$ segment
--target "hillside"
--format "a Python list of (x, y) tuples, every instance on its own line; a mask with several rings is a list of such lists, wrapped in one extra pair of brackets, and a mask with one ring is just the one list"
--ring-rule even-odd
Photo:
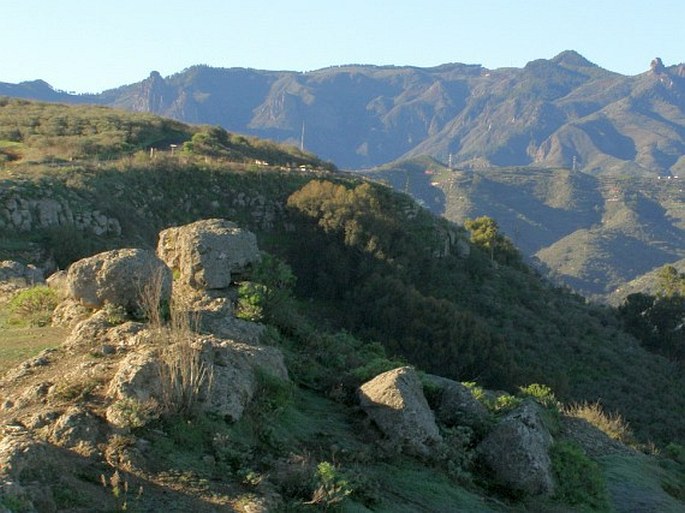
[(463, 223), (465, 219), (486, 215), (496, 219), (502, 229), (542, 272), (588, 296), (603, 299), (627, 282), (665, 264), (680, 260), (685, 254), (685, 196), (681, 179), (594, 176), (566, 169), (516, 168), (449, 169), (438, 162), (423, 158), (397, 162), (363, 174), (411, 194), (434, 212), (458, 223)]
[(300, 144), (303, 133), (306, 148), (346, 169), (368, 168), (403, 158), (428, 155), (446, 163), (450, 155), (455, 166), (503, 166), (572, 167), (594, 174), (678, 175), (683, 172), (685, 67), (665, 65), (658, 59), (645, 65), (646, 72), (636, 76), (625, 76), (602, 69), (571, 50), (551, 58), (532, 61), (523, 68), (486, 69), (478, 65), (446, 64), (432, 68), (352, 65), (328, 68), (304, 73), (195, 66), (166, 78), (154, 71), (146, 80), (94, 95), (72, 95), (56, 91), (40, 80), (19, 84), (0, 83), (0, 95), (73, 103), (94, 103), (139, 112), (150, 112), (186, 122), (219, 125), (227, 130), (295, 144)]
[[(212, 128), (198, 128), (101, 108), (56, 106), (7, 100), (0, 110), (16, 108), (14, 130), (21, 133), (21, 146), (0, 164), (0, 256), (35, 264), (48, 272), (104, 250), (131, 247), (155, 250), (161, 230), (209, 218), (227, 218), (253, 233), (260, 249), (272, 254), (260, 271), (241, 271), (239, 281), (247, 276), (256, 284), (242, 291), (212, 292), (197, 304), (213, 327), (195, 342), (223, 362), (216, 372), (227, 372), (218, 348), (226, 346), (221, 336), (247, 344), (261, 328), (225, 332), (245, 325), (233, 320), (236, 298), (243, 296), (246, 315), (269, 326), (259, 342), (283, 352), (292, 386), (267, 380), (243, 423), (208, 416), (195, 423), (171, 419), (107, 439), (106, 463), (93, 466), (88, 453), (69, 452), (69, 464), (86, 471), (91, 480), (65, 478), (68, 487), (106, 494), (91, 476), (119, 469), (135, 483), (144, 478), (150, 496), (168, 508), (176, 497), (185, 505), (197, 498), (204, 511), (244, 511), (237, 497), (248, 493), (267, 498), (272, 492), (305, 508), (317, 486), (297, 488), (298, 468), (314, 477), (317, 463), (329, 461), (348, 472), (328, 483), (331, 493), (353, 474), (357, 495), (347, 502), (348, 511), (399, 511), (416, 501), (422, 511), (443, 511), (457, 504), (473, 511), (582, 511), (561, 497), (526, 502), (520, 495), (496, 488), (470, 461), (473, 440), (459, 430), (444, 432), (457, 451), (447, 463), (404, 454), (393, 456), (358, 414), (358, 385), (386, 371), (410, 364), (422, 371), (470, 385), (502, 418), (519, 405), (520, 388), (541, 382), (552, 390), (534, 387), (540, 400), (593, 404), (621, 427), (622, 439), (641, 450), (653, 443), (672, 458), (657, 460), (576, 428), (555, 437), (578, 444), (590, 455), (570, 457), (578, 465), (599, 465), (615, 511), (627, 511), (634, 486), (664, 511), (679, 511), (684, 493), (679, 478), (682, 445), (685, 441), (683, 379), (679, 364), (651, 353), (622, 330), (616, 313), (542, 280), (514, 254), (496, 258), (469, 242), (465, 229), (427, 211), (409, 197), (358, 176), (340, 173), (311, 155)], [(123, 359), (141, 357), (136, 348), (154, 350), (155, 344), (133, 314), (101, 307), (78, 329), (71, 328), (70, 343), (19, 368), (3, 384), (4, 399), (16, 403), (0, 413), (12, 440), (39, 436), (38, 454), (58, 455), (81, 439), (73, 424), (93, 427), (93, 433), (112, 435), (109, 416), (113, 375)], [(68, 153), (78, 139), (67, 129), (60, 134), (47, 128), (48, 120), (62, 118), (66, 127), (87, 124), (96, 135), (106, 126), (127, 127), (120, 139), (107, 136), (96, 153)], [(177, 136), (176, 151), (149, 148), (139, 133)], [(553, 207), (591, 202), (582, 192), (572, 192), (546, 199)], [(50, 389), (39, 385), (69, 374), (79, 386)], [(197, 279), (184, 277), (181, 265), (175, 264), (176, 284)], [(425, 394), (435, 407), (437, 387), (426, 384)], [(35, 466), (26, 478), (47, 479)], [(144, 411), (125, 409), (134, 423)], [(187, 452), (187, 439), (203, 451)], [(479, 387), (504, 391), (491, 397)], [(45, 418), (60, 418), (55, 428)], [(54, 407), (54, 417), (41, 408)], [(286, 166), (298, 157), (303, 164)], [(108, 119), (104, 124), (83, 119)]]

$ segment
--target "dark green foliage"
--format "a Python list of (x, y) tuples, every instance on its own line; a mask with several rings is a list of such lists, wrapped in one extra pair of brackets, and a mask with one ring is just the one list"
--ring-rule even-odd
[(623, 304), (619, 307), (618, 311), (626, 330), (638, 338), (647, 349), (677, 360), (685, 360), (685, 329), (683, 325), (685, 318), (685, 296), (679, 294), (654, 296), (641, 293), (635, 293), (628, 296)]
[(283, 261), (267, 253), (262, 253), (262, 258), (250, 273), (250, 280), (241, 284), (239, 288), (239, 295), (236, 316), (245, 320), (277, 323), (280, 316), (287, 315), (288, 307), (287, 303), (293, 299), (292, 292), (296, 279), (290, 267)]
[(609, 501), (603, 476), (598, 465), (588, 458), (578, 446), (569, 442), (559, 442), (554, 444), (550, 450), (550, 456), (555, 479), (555, 498), (567, 504), (577, 506), (588, 506), (594, 511), (610, 511)]

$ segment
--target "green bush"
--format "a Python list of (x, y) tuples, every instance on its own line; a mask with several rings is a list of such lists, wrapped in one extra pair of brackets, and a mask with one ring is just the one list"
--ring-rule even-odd
[(250, 280), (241, 284), (238, 291), (238, 305), (236, 316), (245, 320), (254, 321), (277, 322), (283, 313), (283, 309), (287, 306), (292, 296), (292, 291), (295, 281), (295, 277), (289, 266), (278, 258), (263, 252), (261, 260), (252, 271)]
[(598, 465), (587, 457), (578, 445), (568, 442), (558, 442), (551, 447), (550, 454), (556, 484), (555, 499), (570, 505), (586, 505), (597, 511), (609, 511), (609, 503), (604, 478)]
[(520, 391), (521, 395), (533, 398), (541, 405), (549, 409), (558, 411), (560, 406), (551, 388), (542, 384), (534, 383), (524, 387), (520, 387)]
[(10, 314), (9, 320), (11, 324), (36, 326), (44, 326), (49, 324), (52, 313), (59, 302), (55, 291), (46, 286), (37, 286), (18, 292), (9, 302), (8, 307)]
[(334, 465), (326, 461), (324, 461), (318, 464), (315, 477), (317, 485), (311, 500), (309, 503), (315, 505), (325, 512), (338, 506), (353, 492), (350, 483), (345, 477)]

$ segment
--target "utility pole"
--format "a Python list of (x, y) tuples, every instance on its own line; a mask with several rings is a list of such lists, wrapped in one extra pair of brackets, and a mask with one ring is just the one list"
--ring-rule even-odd
[(300, 147), (300, 151), (304, 152), (304, 145), (305, 127), (305, 123), (303, 119), (302, 125), (301, 136)]

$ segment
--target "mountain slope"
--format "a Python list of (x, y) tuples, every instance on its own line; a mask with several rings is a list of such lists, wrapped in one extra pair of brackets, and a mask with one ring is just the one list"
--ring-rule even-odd
[(147, 80), (94, 95), (72, 95), (55, 91), (41, 81), (15, 85), (0, 83), (0, 94), (55, 101), (97, 103), (140, 112), (151, 112), (187, 122), (217, 124), (229, 130), (298, 144), (304, 139), (305, 147), (345, 168), (367, 168), (405, 157), (428, 155), (447, 163), (450, 154), (454, 165), (573, 167), (595, 173), (621, 173), (678, 174), (683, 169), (685, 144), (685, 65), (666, 67), (656, 58), (647, 72), (630, 78), (602, 69), (570, 50), (548, 60), (534, 60), (521, 69), (511, 68), (489, 70), (477, 65), (447, 64), (431, 68), (349, 65), (304, 73), (196, 66), (166, 78), (154, 71)]
[[(392, 357), (403, 358), (426, 370), (461, 380), (476, 379), (493, 388), (515, 390), (519, 386), (537, 382), (549, 384), (563, 401), (598, 400), (610, 411), (620, 411), (641, 437), (665, 442), (685, 439), (679, 412), (683, 410), (682, 376), (672, 372), (672, 363), (641, 348), (637, 341), (622, 331), (614, 313), (544, 281), (519, 262), (493, 265), (489, 256), (468, 244), (464, 229), (429, 213), (406, 196), (353, 175), (311, 169), (317, 161), (312, 157), (307, 168), (245, 164), (245, 154), (232, 161), (234, 153), (205, 154), (194, 144), (195, 151), (151, 155), (132, 146), (104, 161), (96, 154), (59, 163), (59, 153), (44, 161), (15, 160), (1, 163), (0, 213), (3, 253), (9, 256), (37, 246), (57, 258), (61, 267), (99, 250), (125, 246), (153, 247), (159, 229), (208, 217), (226, 217), (257, 233), (261, 247), (288, 262), (297, 277), (295, 292), (310, 317), (323, 328), (346, 331), (373, 347), (372, 341), (380, 342)], [(593, 204), (596, 192), (582, 187), (596, 180), (559, 171), (559, 176), (569, 184), (565, 191), (545, 184), (541, 170), (537, 179), (524, 182), (539, 211), (530, 214), (531, 221), (558, 211), (570, 231), (577, 228), (567, 209)], [(43, 105), (49, 119), (62, 118), (69, 127), (87, 112), (96, 120), (105, 112), (110, 125), (124, 126), (142, 116), (98, 108)], [(439, 181), (451, 171), (434, 164), (427, 176), (422, 166), (433, 161), (417, 161), (412, 169), (424, 180)], [(317, 331), (297, 332), (297, 316), (280, 319), (287, 333), (318, 344)], [(37, 148), (50, 140), (53, 147), (62, 148), (55, 140), (72, 137), (38, 134), (29, 140)], [(479, 178), (487, 194), (500, 183), (476, 173), (471, 177), (461, 176), (467, 185)], [(18, 116), (41, 107), (16, 101)], [(311, 386), (330, 381), (335, 375), (313, 375)], [(635, 210), (646, 218), (654, 213), (638, 201)], [(592, 211), (578, 225), (597, 223), (597, 213)], [(193, 132), (193, 128), (175, 124), (178, 133)], [(521, 208), (528, 200), (516, 200), (511, 207)], [(530, 241), (545, 240), (543, 231)], [(524, 177), (509, 169), (511, 179)], [(151, 118), (152, 128), (164, 120)], [(282, 148), (283, 160), (293, 156)], [(246, 148), (261, 148), (257, 140)], [(454, 198), (446, 185), (445, 198)], [(467, 187), (455, 179), (455, 187)]]

